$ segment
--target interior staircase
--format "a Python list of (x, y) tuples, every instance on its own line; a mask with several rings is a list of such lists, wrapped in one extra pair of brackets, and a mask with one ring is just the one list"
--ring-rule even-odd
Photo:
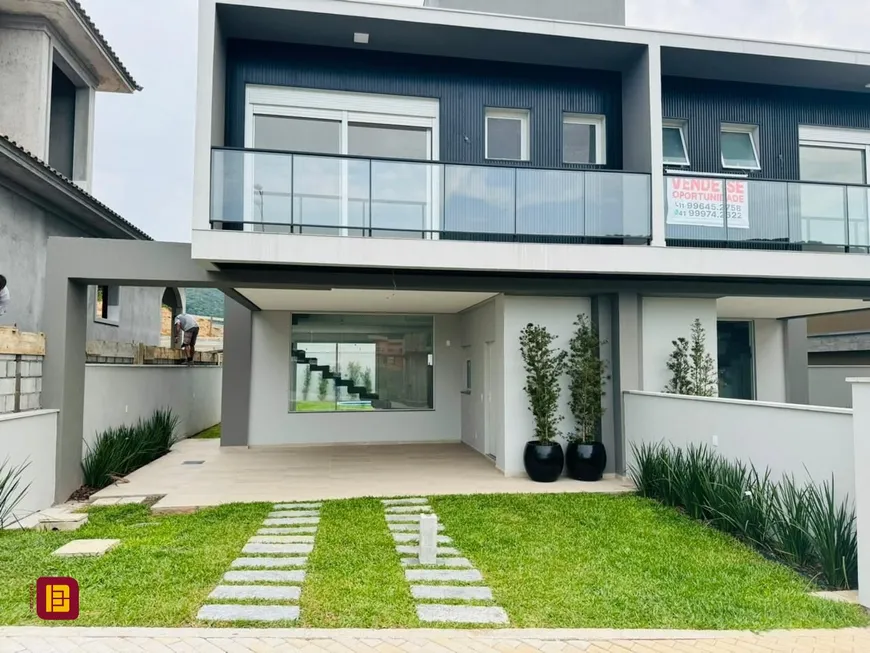
[[(309, 357), (305, 351), (301, 349), (294, 349), (291, 353), (294, 360), (299, 364), (307, 364), (312, 372), (319, 372), (324, 379), (332, 380), (336, 388), (343, 387), (347, 389), (348, 394), (354, 395), (358, 396), (360, 400), (365, 401), (378, 402), (380, 398), (378, 394), (374, 392), (370, 392), (366, 387), (356, 385), (352, 379), (348, 379), (333, 371), (330, 365), (319, 364), (317, 358)], [(373, 402), (373, 408), (377, 406)]]

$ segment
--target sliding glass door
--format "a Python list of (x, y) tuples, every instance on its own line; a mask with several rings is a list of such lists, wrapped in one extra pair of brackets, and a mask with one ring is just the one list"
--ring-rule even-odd
[[(244, 219), (252, 230), (352, 236), (426, 237), (438, 228), (436, 204), (438, 182), (437, 167), (425, 162), (436, 159), (437, 100), (428, 105), (416, 98), (384, 98), (378, 96), (284, 89), (287, 102), (249, 103), (247, 146), (258, 151), (249, 154), (245, 172), (250, 191)], [(338, 108), (322, 108), (316, 105), (331, 105)], [(434, 116), (414, 115), (428, 112)]]

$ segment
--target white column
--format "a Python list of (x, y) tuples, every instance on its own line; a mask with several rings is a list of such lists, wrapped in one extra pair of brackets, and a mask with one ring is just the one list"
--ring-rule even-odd
[(857, 519), (858, 576), (859, 603), (866, 608), (870, 606), (870, 476), (866, 472), (866, 461), (870, 459), (870, 378), (847, 378), (846, 381), (852, 384), (853, 402), (853, 427), (854, 445), (853, 458), (855, 466), (855, 493), (854, 500)]

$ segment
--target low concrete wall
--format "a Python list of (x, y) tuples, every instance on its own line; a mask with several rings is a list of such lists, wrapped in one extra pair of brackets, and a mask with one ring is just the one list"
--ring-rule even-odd
[(852, 385), (845, 380), (850, 378), (870, 377), (870, 366), (809, 366), (809, 395), (810, 403), (814, 405), (835, 407), (852, 408)]
[(98, 433), (108, 428), (132, 423), (150, 417), (156, 409), (169, 407), (180, 418), (179, 435), (186, 438), (220, 422), (222, 367), (210, 367), (107, 365), (86, 366), (83, 432), (84, 442), (90, 446)]
[(683, 448), (690, 444), (706, 445), (727, 458), (753, 464), (760, 471), (768, 467), (775, 478), (791, 473), (798, 481), (812, 480), (819, 483), (834, 476), (837, 495), (855, 497), (854, 446), (852, 428), (852, 411), (845, 409), (712, 398), (690, 397), (656, 393), (627, 391), (623, 395), (624, 418), (627, 458), (629, 466), (633, 463), (632, 444), (664, 442)]
[(31, 484), (25, 496), (14, 512), (15, 517), (21, 518), (30, 513), (49, 507), (54, 503), (56, 450), (58, 410), (36, 410), (4, 415), (0, 415), (0, 462), (7, 460), (13, 467), (29, 461), (30, 464), (22, 476), (22, 487)]

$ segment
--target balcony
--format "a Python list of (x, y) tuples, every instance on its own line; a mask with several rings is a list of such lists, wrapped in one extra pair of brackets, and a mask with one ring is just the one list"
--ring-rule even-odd
[(415, 161), (290, 153), (247, 149), (214, 148), (212, 152), (211, 229), (238, 230), (273, 233), (362, 237), (510, 242), (648, 244), (651, 234), (650, 176), (616, 171), (547, 169), (498, 165), (464, 165)]
[(682, 246), (812, 251), (837, 251), (867, 253), (870, 249), (868, 233), (868, 207), (870, 203), (870, 187), (862, 185), (835, 185), (826, 183), (775, 181), (757, 179), (679, 176), (667, 175), (665, 179), (666, 244)]

